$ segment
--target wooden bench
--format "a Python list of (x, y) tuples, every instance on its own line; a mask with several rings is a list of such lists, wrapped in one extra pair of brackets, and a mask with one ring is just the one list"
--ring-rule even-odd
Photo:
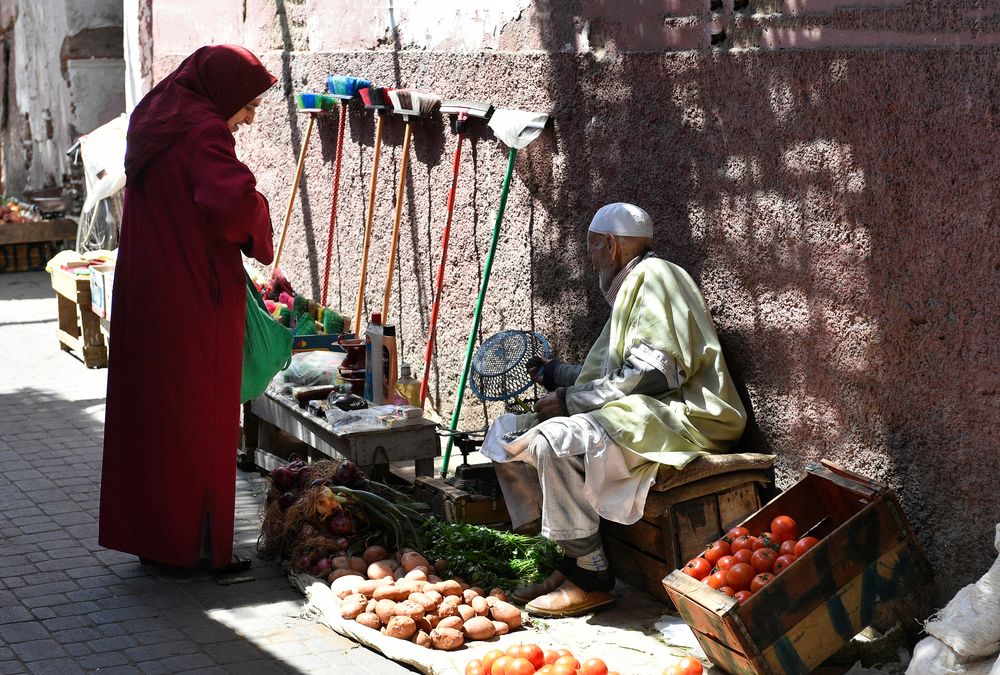
[(630, 526), (603, 520), (601, 528), (605, 550), (618, 578), (665, 601), (667, 596), (662, 583), (664, 577), (704, 550), (707, 544), (760, 508), (774, 489), (774, 456), (748, 452), (706, 456), (694, 460), (682, 471), (661, 467), (656, 483), (648, 495), (642, 519)]
[(52, 287), (56, 293), (58, 316), (58, 335), (61, 349), (72, 353), (83, 361), (88, 368), (101, 368), (108, 366), (108, 351), (100, 325), (100, 318), (91, 310), (91, 293), (89, 276), (78, 276), (58, 268), (52, 271), (51, 276)]

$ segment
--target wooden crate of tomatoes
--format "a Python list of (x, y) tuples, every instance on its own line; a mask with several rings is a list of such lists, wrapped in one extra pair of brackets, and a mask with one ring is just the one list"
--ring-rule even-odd
[(808, 466), (806, 476), (715, 542), (701, 554), (667, 576), (662, 583), (681, 616), (693, 630), (703, 650), (716, 665), (734, 675), (796, 675), (810, 672), (873, 621), (877, 605), (925, 588), (931, 577), (929, 566), (891, 489), (825, 461)]

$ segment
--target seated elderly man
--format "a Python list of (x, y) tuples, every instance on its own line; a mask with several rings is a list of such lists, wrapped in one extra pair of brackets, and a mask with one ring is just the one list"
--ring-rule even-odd
[(661, 464), (680, 470), (697, 456), (726, 450), (743, 432), (747, 415), (730, 378), (709, 310), (696, 284), (683, 269), (651, 253), (653, 225), (648, 213), (632, 204), (614, 203), (598, 210), (589, 226), (587, 248), (612, 313), (582, 366), (538, 359), (529, 367), (534, 377), (551, 391), (528, 415), (504, 415), (496, 420), (485, 440), (482, 452), (494, 461), (515, 530), (524, 532), (540, 526), (542, 536), (557, 542), (565, 555), (557, 571), (543, 582), (518, 589), (514, 595), (531, 615), (546, 617), (575, 616), (612, 605), (614, 579), (601, 545), (599, 518), (630, 525), (641, 518), (647, 494)]

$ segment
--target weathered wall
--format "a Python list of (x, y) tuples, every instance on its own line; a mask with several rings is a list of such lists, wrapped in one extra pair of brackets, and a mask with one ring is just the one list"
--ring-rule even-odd
[(69, 172), (66, 151), (79, 136), (112, 119), (124, 111), (124, 62), (122, 58), (122, 0), (5, 0), (0, 32), (4, 40), (6, 61), (4, 82), (3, 169), (5, 189), (13, 195), (25, 190), (62, 185)]
[[(693, 273), (705, 293), (754, 422), (744, 446), (776, 453), (784, 485), (800, 476), (805, 463), (824, 456), (887, 482), (897, 490), (949, 593), (980, 574), (994, 557), (991, 532), (1000, 512), (994, 481), (1000, 466), (991, 431), (998, 421), (998, 347), (989, 327), (998, 325), (997, 161), (998, 4), (958, 0), (785, 0), (710, 15), (703, 0), (644, 3), (526, 1), (489, 14), (482, 6), (443, 4), (436, 15), (412, 12), (413, 2), (393, 3), (391, 16), (363, 3), (278, 0), (218, 3), (194, 16), (180, 0), (154, 2), (154, 74), (159, 78), (193, 47), (214, 40), (240, 40), (260, 53), (282, 84), (264, 102), (254, 128), (240, 132), (239, 148), (271, 201), (275, 227), (279, 228), (306, 122), (285, 94), (322, 88), (327, 73), (366, 75), (377, 82), (554, 113), (553, 127), (519, 157), (482, 328), (483, 337), (510, 326), (540, 329), (570, 358), (581, 358), (608, 313), (584, 253), (584, 232), (594, 209), (611, 200), (634, 201), (658, 222), (658, 250)], [(505, 164), (505, 151), (484, 128), (465, 146), (432, 391), (446, 416), (450, 411)], [(391, 318), (401, 325), (404, 360), (421, 363), (455, 141), (443, 120), (435, 116), (415, 132)], [(318, 296), (328, 224), (336, 124), (321, 119), (308, 158), (283, 265), (298, 287)], [(351, 110), (335, 239), (332, 302), (346, 311), (353, 309), (373, 141), (373, 119), (358, 107)], [(391, 117), (386, 124), (366, 310), (380, 306), (403, 125)], [(469, 395), (464, 427), (478, 425), (482, 410)]]

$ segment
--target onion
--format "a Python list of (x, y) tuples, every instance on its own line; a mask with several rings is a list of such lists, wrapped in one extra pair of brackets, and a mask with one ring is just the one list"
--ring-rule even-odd
[(290, 469), (286, 467), (276, 467), (270, 474), (273, 483), (276, 489), (282, 492), (286, 492), (293, 487), (296, 477)]
[(339, 485), (346, 485), (353, 480), (359, 474), (359, 470), (356, 464), (349, 460), (345, 460), (338, 465), (333, 477), (334, 484)]
[(324, 577), (329, 574), (333, 567), (331, 560), (328, 558), (321, 558), (316, 563), (314, 567), (315, 573), (317, 576)]
[(297, 478), (299, 486), (303, 488), (307, 487), (313, 479), (314, 472), (312, 468), (308, 466), (306, 466), (299, 469)]
[(317, 511), (321, 517), (327, 517), (332, 513), (339, 504), (335, 499), (334, 494), (330, 488), (326, 486), (319, 488), (316, 501), (316, 505)]
[(278, 502), (280, 507), (282, 511), (287, 510), (291, 506), (297, 501), (297, 495), (292, 492), (285, 492), (279, 497)]
[(300, 538), (310, 538), (316, 536), (317, 532), (315, 528), (310, 524), (306, 523), (301, 526), (300, 531)]
[(330, 533), (339, 536), (348, 535), (352, 533), (354, 526), (352, 519), (341, 509), (329, 517), (324, 521), (324, 525)]
[(297, 560), (295, 565), (296, 569), (301, 570), (307, 570), (311, 566), (311, 562), (308, 555), (301, 555)]

